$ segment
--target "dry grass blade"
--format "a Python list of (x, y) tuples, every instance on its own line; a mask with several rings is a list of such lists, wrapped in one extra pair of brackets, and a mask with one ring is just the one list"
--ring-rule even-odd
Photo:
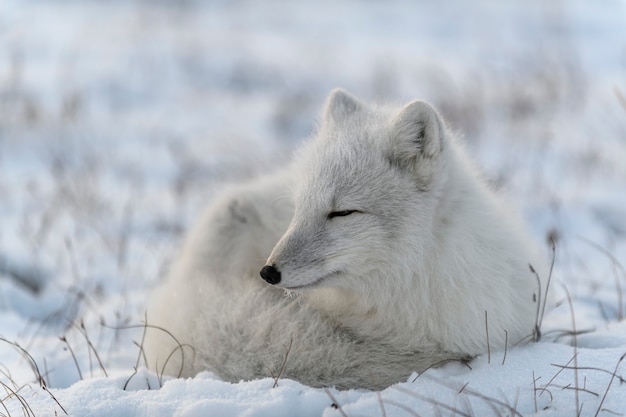
[[(464, 386), (463, 393), (480, 399), (486, 402), (493, 410), (494, 404), (507, 409), (510, 411), (512, 416), (524, 417), (517, 411), (517, 409), (505, 402), (481, 393), (469, 388), (468, 386)], [(444, 380), (430, 375), (426, 375), (425, 377), (451, 390), (457, 391), (458, 388)]]
[[(461, 400), (465, 406), (465, 408), (468, 412), (472, 416), (476, 415), (473, 409), (470, 398), (469, 396), (460, 396)], [(463, 387), (459, 392), (460, 393), (462, 392), (469, 383), (466, 383)]]
[[(610, 380), (608, 385), (599, 404), (595, 414), (594, 417), (597, 417), (602, 409), (602, 407), (610, 389), (613, 382), (616, 376), (617, 371), (621, 363), (626, 357), (626, 353), (619, 358), (619, 359), (616, 364)], [(622, 380), (621, 377), (620, 380)]]
[[(147, 366), (147, 361), (143, 347), (148, 327), (144, 326), (142, 334), (142, 338), (140, 343), (141, 344), (137, 345), (139, 350), (136, 362), (134, 367), (134, 371), (124, 384), (123, 390), (127, 390), (128, 385), (132, 379), (138, 372), (139, 364), (143, 355), (145, 361)], [(145, 320), (147, 323), (147, 315), (145, 315)]]
[(519, 389), (517, 389), (516, 392), (515, 399), (513, 403), (513, 410), (511, 414), (511, 417), (512, 417), (519, 413), (518, 412), (517, 410), (519, 399)]
[(469, 384), (471, 382), (466, 382), (457, 392), (457, 394), (461, 394)]
[(536, 415), (538, 413), (537, 396), (537, 390), (536, 383), (538, 379), (536, 377), (535, 379), (535, 374), (533, 369), (532, 373), (533, 383), (533, 389), (534, 411)]
[(548, 297), (547, 296), (551, 283), (556, 256), (556, 246), (554, 238), (550, 237), (552, 256), (550, 267), (547, 280), (545, 289), (546, 293), (543, 298), (542, 303), (542, 307), (541, 312), (538, 323), (539, 330), (541, 328), (544, 316)]
[(386, 413), (383, 402), (381, 394), (378, 390), (376, 393), (381, 412), (381, 417), (386, 417)]
[[(539, 275), (531, 264), (529, 264), (529, 268), (531, 272), (534, 276), (536, 280), (538, 289), (538, 294), (536, 299), (533, 300), (537, 302), (537, 307), (535, 324), (535, 328), (533, 329), (532, 340), (534, 342), (538, 342), (541, 338), (541, 327), (540, 323), (541, 319), (541, 313), (542, 291), (542, 287), (541, 280)], [(535, 297), (535, 294), (532, 295)]]
[(412, 416), (417, 417), (421, 417), (419, 414), (409, 407), (403, 404), (393, 400), (386, 400), (386, 404), (392, 405), (405, 411)]
[[(617, 375), (613, 372), (601, 368), (593, 367), (578, 367), (578, 370), (590, 370), (608, 374), (613, 376), (614, 378), (617, 377), (620, 383), (626, 383), (626, 379), (622, 377)], [(565, 365), (553, 364), (550, 365), (552, 366), (571, 370), (575, 369), (573, 367)]]
[(402, 387), (400, 386), (394, 386), (393, 388), (401, 392), (418, 399), (425, 402), (435, 405), (443, 409), (445, 409), (461, 416), (468, 417), (472, 417), (471, 415), (464, 412), (454, 407), (440, 401), (425, 396), (418, 393)]
[(23, 415), (26, 417), (36, 417), (32, 409), (25, 399), (19, 393), (19, 389), (14, 389), (4, 383), (0, 381), (0, 384), (4, 389), (7, 394), (5, 398), (0, 400), (0, 405), (1, 403), (3, 409), (7, 412), (7, 416), (10, 417), (11, 414), (5, 404), (5, 401), (11, 398), (16, 398), (20, 404), (22, 408)]
[[(565, 366), (559, 365), (560, 369), (557, 372), (548, 382), (543, 388), (538, 388), (543, 391), (540, 395), (540, 398), (542, 394), (543, 396), (543, 392), (547, 391), (547, 387), (551, 386), (552, 382), (565, 370), (574, 359), (574, 357), (572, 357), (566, 364)], [(557, 365), (552, 365), (555, 366)]]
[(550, 287), (556, 256), (556, 247), (554, 239), (551, 235), (550, 240), (552, 255), (551, 262), (545, 288), (545, 293), (542, 292), (543, 287), (541, 282), (541, 278), (533, 266), (529, 264), (530, 271), (533, 273), (537, 281), (538, 289), (538, 293), (536, 317), (536, 323), (532, 338), (535, 343), (540, 340), (542, 335), (541, 330), (543, 319), (545, 314), (545, 310), (548, 298), (547, 295)]
[(412, 380), (411, 379), (411, 383), (414, 383), (423, 375), (430, 369), (435, 368), (446, 363), (453, 362), (457, 362), (462, 364), (467, 367), (470, 371), (474, 369), (470, 366), (468, 362), (473, 358), (469, 358), (461, 359), (444, 359), (433, 364), (429, 366), (420, 373)]
[(36, 362), (29, 352), (22, 348), (18, 343), (10, 341), (4, 338), (0, 337), (0, 341), (4, 342), (15, 348), (28, 362), (41, 388), (48, 393), (51, 398), (60, 408), (65, 414), (65, 415), (69, 415), (65, 409), (51, 392), (48, 390), (46, 382), (42, 375)]
[(565, 285), (562, 285), (565, 292), (568, 303), (570, 309), (570, 313), (572, 325), (573, 337), (573, 346), (574, 352), (573, 359), (574, 363), (573, 367), (574, 373), (574, 381), (575, 385), (574, 387), (575, 395), (576, 411), (578, 416), (581, 413), (579, 393), (579, 375), (577, 342), (576, 325), (573, 304), (570, 293)]
[(619, 277), (617, 273), (618, 268), (620, 270), (624, 279), (626, 279), (626, 270), (622, 264), (616, 259), (614, 255), (604, 248), (598, 244), (588, 239), (581, 236), (580, 239), (595, 249), (602, 253), (610, 259), (612, 264), (618, 301), (617, 312), (618, 310), (618, 320), (624, 320), (624, 309), (623, 296), (622, 289)]
[(565, 386), (554, 385), (554, 387), (559, 388), (562, 390), (569, 390), (574, 391), (574, 390), (592, 395), (596, 397), (597, 397), (601, 396), (599, 394), (588, 389), (583, 386), (584, 387), (573, 387), (569, 384)]
[(328, 388), (325, 388), (325, 393), (328, 395), (332, 402), (332, 406), (339, 411), (339, 412), (342, 416), (343, 417), (348, 417), (341, 407), (341, 406), (333, 395)]
[(273, 388), (279, 387), (278, 386), (278, 381), (282, 375), (284, 371), (286, 364), (288, 356), (292, 347), (293, 342), (293, 338), (290, 338), (290, 341), (281, 365), (278, 374), (274, 377), (274, 381)]
[[(79, 333), (83, 336), (88, 346), (89, 351), (94, 353), (96, 359), (100, 368), (106, 377), (108, 376), (107, 372), (97, 350), (91, 341), (88, 335), (84, 322), (81, 321), (79, 326), (73, 323), (74, 327), (78, 329)], [(91, 359), (91, 354), (90, 357)]]
[(187, 344), (180, 344), (176, 339), (176, 343), (179, 345), (168, 355), (161, 368), (159, 375), (159, 385), (163, 385), (162, 377), (165, 375), (165, 371), (169, 362), (174, 356), (179, 351), (181, 355), (181, 363), (177, 377), (180, 378), (182, 375), (184, 369), (185, 357), (184, 352), (184, 348), (190, 348), (195, 356), (195, 351), (193, 347)]
[(177, 347), (169, 354), (161, 368), (161, 373), (159, 376), (159, 382), (162, 386), (162, 377), (168, 363), (176, 352), (180, 351), (181, 357), (181, 364), (176, 378), (181, 378), (184, 369), (185, 359), (185, 348), (189, 348), (195, 358), (195, 348), (188, 344), (183, 344), (168, 330), (162, 327), (151, 325), (146, 322), (146, 324), (122, 326), (109, 326), (103, 323), (102, 326), (113, 330), (123, 330), (139, 328), (147, 328), (161, 331), (166, 334), (176, 343)]
[(582, 335), (591, 333), (595, 331), (597, 329), (592, 328), (591, 329), (579, 330), (578, 329), (575, 333), (571, 330), (557, 329), (547, 332), (543, 335), (556, 335), (553, 341), (557, 342), (562, 338), (567, 336)]
[(65, 344), (70, 353), (73, 360), (79, 376), (79, 380), (83, 380), (83, 376), (77, 359), (75, 353), (71, 347), (65, 336), (59, 338), (59, 340)]

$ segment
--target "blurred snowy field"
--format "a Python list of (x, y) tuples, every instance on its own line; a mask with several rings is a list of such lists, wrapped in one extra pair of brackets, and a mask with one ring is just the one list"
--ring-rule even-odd
[[(622, 1), (377, 1), (143, 1), (1, 0), (0, 11), (0, 416), (305, 416), (518, 415), (567, 416), (626, 415), (626, 299), (626, 2)], [(485, 355), (469, 363), (472, 369), (456, 364), (429, 371), (379, 393), (312, 389), (292, 381), (268, 379), (227, 385), (206, 372), (191, 380), (162, 379), (142, 369), (140, 350), (144, 306), (149, 290), (159, 283), (191, 221), (224, 183), (268, 172), (285, 164), (293, 150), (314, 130), (316, 118), (328, 92), (339, 85), (364, 100), (405, 102), (418, 97), (434, 103), (457, 132), (461, 134), (490, 181), (520, 209), (550, 261), (550, 238), (557, 243), (552, 287), (559, 306), (545, 315), (542, 342)]]

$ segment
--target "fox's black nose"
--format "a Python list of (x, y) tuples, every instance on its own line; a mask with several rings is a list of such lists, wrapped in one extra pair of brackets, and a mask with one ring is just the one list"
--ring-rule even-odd
[(260, 274), (263, 279), (270, 284), (274, 285), (279, 283), (281, 280), (281, 272), (273, 265), (266, 265), (261, 269)]

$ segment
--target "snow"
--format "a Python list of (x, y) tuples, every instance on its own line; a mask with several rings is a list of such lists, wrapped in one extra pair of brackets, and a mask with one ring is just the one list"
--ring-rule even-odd
[[(0, 370), (0, 415), (70, 416), (335, 416), (488, 415), (599, 416), (626, 415), (626, 364), (626, 206), (626, 2), (454, 1), (246, 1), (37, 1), (3, 0), (0, 4)], [(312, 129), (326, 94), (341, 85), (365, 100), (407, 101), (421, 96), (435, 104), (454, 129), (463, 133), (469, 151), (484, 169), (486, 177), (519, 209), (550, 261), (549, 236), (557, 241), (552, 290), (558, 305), (545, 314), (542, 341), (480, 356), (466, 366), (454, 363), (412, 377), (381, 392), (312, 389), (294, 381), (273, 378), (229, 384), (206, 372), (188, 380), (160, 377), (144, 370), (141, 353), (143, 310), (149, 292), (162, 278), (190, 222), (224, 184), (280, 167)]]

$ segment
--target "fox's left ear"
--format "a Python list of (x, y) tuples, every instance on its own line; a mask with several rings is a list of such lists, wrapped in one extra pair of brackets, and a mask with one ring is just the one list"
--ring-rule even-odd
[(434, 108), (424, 101), (416, 100), (406, 105), (391, 121), (391, 131), (392, 151), (390, 156), (391, 162), (404, 168), (414, 170), (416, 174), (426, 180), (430, 177), (435, 162), (443, 149), (444, 141), (444, 130), (443, 123)]
[(324, 113), (324, 121), (327, 122), (341, 123), (350, 115), (358, 111), (362, 108), (362, 104), (353, 96), (343, 89), (337, 88), (331, 92), (327, 100), (327, 101)]

